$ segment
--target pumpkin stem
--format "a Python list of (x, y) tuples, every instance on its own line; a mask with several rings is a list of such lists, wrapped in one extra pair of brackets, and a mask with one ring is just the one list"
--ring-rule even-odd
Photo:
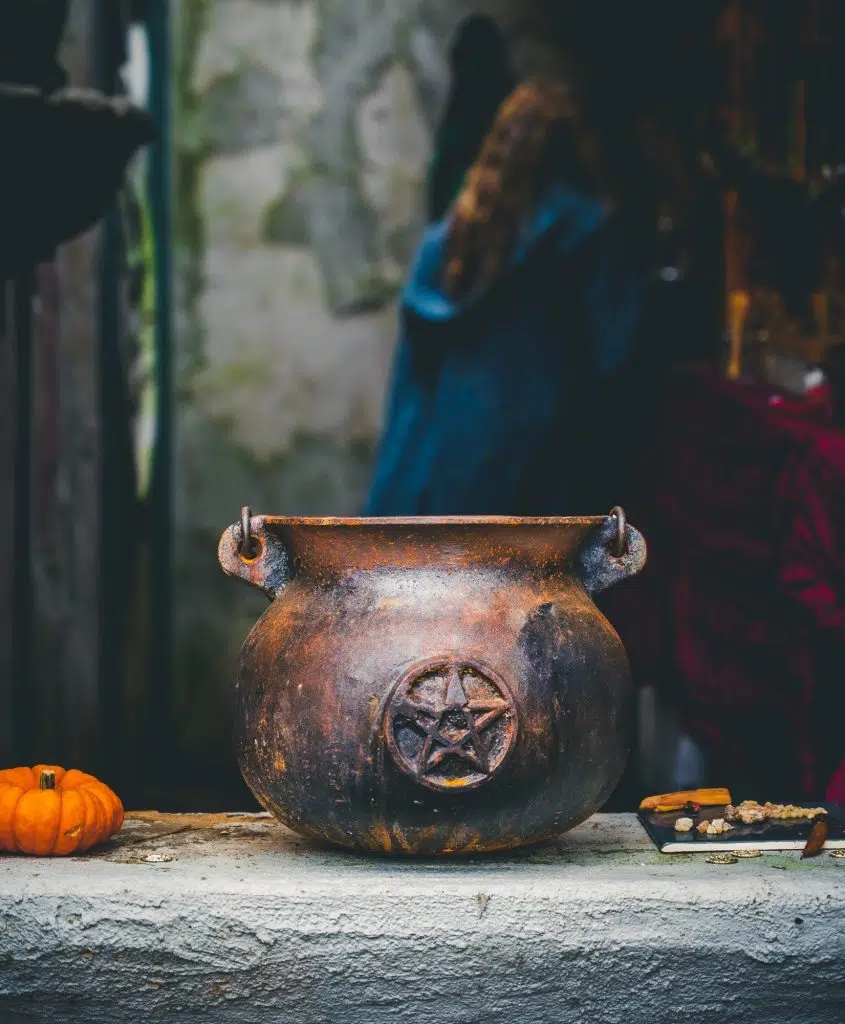
[(51, 790), (55, 789), (56, 781), (55, 771), (43, 770), (40, 773), (39, 786), (40, 790)]

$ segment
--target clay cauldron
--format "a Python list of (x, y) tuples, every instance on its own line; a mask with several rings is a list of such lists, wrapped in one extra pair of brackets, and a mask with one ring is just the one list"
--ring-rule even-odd
[(632, 693), (629, 667), (621, 641), (593, 602), (594, 594), (642, 569), (646, 543), (617, 510), (607, 517), (509, 519), (505, 518), (329, 519), (252, 517), (245, 508), (241, 521), (223, 532), (218, 555), (224, 571), (262, 589), (272, 602), (243, 645), (236, 682), (237, 755), (245, 780), (262, 806), (304, 837), (352, 848), (398, 854), (451, 854), (501, 850), (557, 837), (599, 809), (619, 781), (627, 756)]

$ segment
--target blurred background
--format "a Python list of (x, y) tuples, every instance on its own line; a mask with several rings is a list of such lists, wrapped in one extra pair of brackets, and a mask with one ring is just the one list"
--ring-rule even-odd
[(771, 786), (738, 796), (822, 798), (842, 758), (845, 660), (845, 431), (842, 426), (843, 230), (845, 147), (845, 7), (837, 0), (704, 0), (680, 15), (671, 4), (506, 0), (477, 4), (454, 0), (23, 0), (0, 13), (0, 361), (0, 588), (0, 763), (70, 763), (106, 777), (130, 806), (204, 810), (254, 807), (235, 765), (231, 741), (231, 685), (240, 645), (266, 601), (225, 579), (216, 562), (217, 539), (246, 503), (258, 514), (355, 515), (367, 496), (397, 331), (397, 299), (427, 220), (427, 178), (452, 78), (450, 43), (464, 18), (480, 11), (498, 19), (516, 76), (554, 70), (627, 119), (642, 141), (657, 228), (647, 325), (656, 353), (648, 387), (619, 406), (621, 432), (636, 417), (639, 430), (619, 499), (651, 545), (648, 574), (610, 599), (606, 609), (628, 645), (639, 690), (638, 735), (630, 769), (611, 806), (628, 809), (646, 791), (699, 782)]

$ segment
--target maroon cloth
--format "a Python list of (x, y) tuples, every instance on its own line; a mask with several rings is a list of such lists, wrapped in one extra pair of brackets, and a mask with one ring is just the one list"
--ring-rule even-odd
[(651, 565), (638, 588), (623, 590), (608, 608), (629, 650), (636, 678), (661, 684), (679, 711), (683, 725), (710, 755), (722, 781), (753, 796), (820, 799), (845, 754), (845, 718), (842, 707), (845, 684), (845, 433), (816, 421), (822, 413), (771, 402), (768, 392), (700, 373), (674, 377), (661, 414), (655, 446), (645, 460), (642, 491), (631, 495), (631, 519), (647, 535)]
[(837, 771), (828, 784), (826, 795), (827, 800), (837, 804), (842, 807), (845, 807), (845, 758)]
[[(785, 539), (779, 570), (780, 585), (799, 611), (799, 622), (804, 631), (805, 653), (802, 663), (806, 706), (803, 712), (810, 724), (811, 738), (819, 745), (804, 752), (804, 774), (815, 793), (819, 778), (828, 780), (827, 798), (845, 806), (845, 431), (806, 427), (806, 445), (792, 459), (781, 479), (779, 498), (787, 512)], [(831, 767), (838, 769), (831, 780)]]

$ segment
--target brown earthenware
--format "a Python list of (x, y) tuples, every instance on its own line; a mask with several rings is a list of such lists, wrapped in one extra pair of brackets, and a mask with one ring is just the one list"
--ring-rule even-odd
[(646, 544), (617, 509), (608, 517), (522, 519), (496, 518), (330, 519), (252, 517), (246, 509), (241, 521), (225, 530), (218, 556), (224, 571), (264, 590), (272, 602), (243, 645), (236, 683), (238, 758), (245, 779), (262, 805), (301, 835), (347, 847), (400, 854), (449, 854), (499, 850), (553, 838), (581, 822), (604, 803), (621, 776), (627, 754), (632, 684), (623, 644), (591, 599), (596, 593), (643, 568)]

